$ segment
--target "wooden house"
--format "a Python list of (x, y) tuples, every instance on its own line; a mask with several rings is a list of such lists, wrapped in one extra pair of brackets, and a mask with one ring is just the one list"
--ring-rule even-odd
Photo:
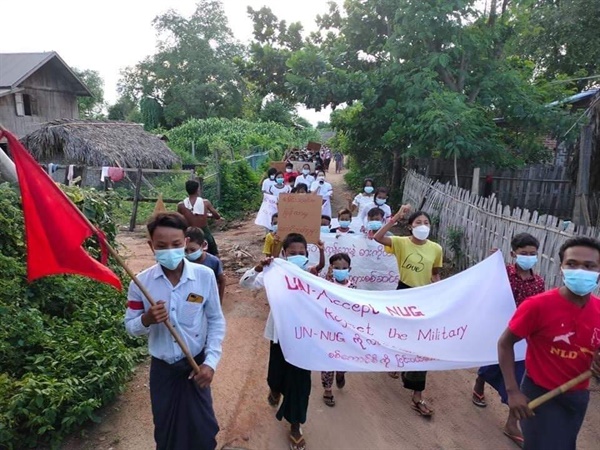
[(0, 123), (20, 138), (40, 128), (43, 123), (59, 119), (78, 119), (79, 115), (77, 97), (93, 95), (86, 86), (56, 52), (0, 54)]

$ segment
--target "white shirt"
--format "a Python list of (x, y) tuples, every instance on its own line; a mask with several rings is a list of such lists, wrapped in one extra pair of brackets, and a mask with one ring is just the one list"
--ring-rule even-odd
[(316, 192), (322, 197), (327, 200), (333, 193), (333, 189), (331, 184), (326, 181), (323, 181), (323, 184), (320, 184), (320, 181), (317, 180), (312, 183), (310, 187), (310, 192)]
[(373, 194), (369, 196), (365, 194), (361, 193), (357, 194), (359, 195), (356, 195), (352, 203), (354, 205), (358, 207), (358, 211), (357, 216), (360, 217), (362, 216), (364, 211), (367, 206), (368, 205), (374, 202), (374, 194)]
[[(204, 363), (215, 370), (222, 354), (222, 344), (225, 334), (225, 321), (221, 307), (214, 272), (206, 266), (189, 262), (184, 259), (183, 273), (178, 284), (174, 287), (164, 274), (161, 266), (157, 264), (145, 270), (138, 275), (139, 279), (156, 301), (163, 300), (167, 309), (170, 321), (185, 343), (193, 356), (204, 350), (205, 356)], [(150, 304), (137, 286), (132, 281), (129, 287), (127, 308), (125, 318), (125, 326), (128, 333), (133, 336), (149, 335), (148, 343), (150, 355), (171, 364), (185, 357), (181, 349), (164, 324), (155, 324), (145, 327), (142, 323), (142, 315), (150, 308)], [(191, 293), (203, 299), (199, 304), (188, 300)]]
[(272, 185), (269, 189), (268, 193), (278, 198), (280, 194), (290, 193), (292, 189), (289, 185), (285, 185), (281, 187), (281, 188), (276, 185)]
[(262, 192), (267, 193), (269, 193), (269, 189), (276, 184), (276, 181), (269, 178), (267, 178), (263, 181), (262, 186)]
[(296, 178), (295, 182), (294, 187), (296, 187), (300, 184), (305, 184), (309, 190), (314, 180), (315, 182), (315, 178), (311, 175), (310, 174), (305, 176), (306, 175), (301, 174)]
[(362, 211), (357, 217), (359, 218), (361, 224), (364, 224), (365, 226), (368, 221), (368, 212), (372, 209), (377, 207), (381, 209), (384, 213), (384, 219), (386, 223), (392, 215), (392, 212), (390, 206), (386, 204), (380, 205), (382, 206), (378, 205), (374, 202), (372, 202), (365, 206)]
[[(247, 270), (240, 280), (240, 286), (247, 289), (256, 290), (264, 288), (264, 272), (258, 272), (253, 268), (248, 270)], [(273, 317), (270, 310), (264, 332), (264, 337), (269, 340), (278, 343), (278, 337)]]

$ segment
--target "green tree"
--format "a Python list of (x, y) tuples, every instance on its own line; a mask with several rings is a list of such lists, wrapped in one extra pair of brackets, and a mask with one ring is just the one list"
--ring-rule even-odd
[(116, 103), (108, 107), (108, 119), (111, 120), (127, 121), (132, 122), (142, 122), (141, 113), (137, 104), (135, 101), (129, 98), (123, 96), (118, 99)]
[(103, 117), (103, 110), (105, 106), (104, 95), (104, 82), (98, 71), (86, 69), (86, 70), (73, 69), (77, 76), (88, 88), (93, 95), (90, 97), (78, 97), (78, 103), (79, 113), (82, 118), (96, 118)]
[(121, 94), (138, 100), (149, 99), (154, 101), (145, 100), (146, 106), (140, 105), (144, 119), (151, 118), (151, 122), (145, 123), (147, 127), (155, 127), (157, 118), (168, 127), (177, 126), (189, 118), (226, 117), (238, 117), (242, 115), (245, 86), (233, 61), (243, 50), (234, 38), (220, 0), (200, 0), (194, 13), (187, 19), (172, 10), (156, 18), (153, 23), (161, 38), (158, 44), (156, 53), (124, 72), (120, 85)]

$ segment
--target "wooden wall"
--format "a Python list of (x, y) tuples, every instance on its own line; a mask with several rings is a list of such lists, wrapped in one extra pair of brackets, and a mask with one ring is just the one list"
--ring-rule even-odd
[(51, 62), (49, 62), (20, 85), (23, 89), (22, 94), (28, 94), (35, 99), (37, 110), (35, 115), (29, 116), (17, 116), (14, 93), (0, 97), (0, 123), (18, 136), (22, 137), (36, 130), (45, 122), (58, 119), (73, 119), (79, 117), (77, 99), (74, 93), (75, 86), (71, 85), (68, 77), (64, 75), (64, 71)]

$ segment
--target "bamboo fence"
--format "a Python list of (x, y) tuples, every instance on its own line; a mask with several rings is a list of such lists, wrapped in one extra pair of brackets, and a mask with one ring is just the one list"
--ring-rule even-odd
[(568, 239), (574, 236), (587, 236), (597, 238), (599, 234), (597, 228), (577, 226), (550, 215), (541, 215), (534, 211), (502, 205), (494, 195), (484, 198), (459, 187), (437, 182), (411, 171), (407, 176), (405, 181), (403, 203), (409, 203), (415, 207), (423, 205), (421, 209), (432, 215), (433, 231), (448, 257), (458, 262), (459, 270), (480, 262), (489, 255), (490, 249), (497, 248), (502, 251), (506, 262), (510, 260), (510, 243), (513, 236), (519, 233), (526, 232), (536, 237), (540, 243), (537, 269), (546, 282), (547, 289), (561, 285), (560, 264), (558, 254), (561, 245)]

